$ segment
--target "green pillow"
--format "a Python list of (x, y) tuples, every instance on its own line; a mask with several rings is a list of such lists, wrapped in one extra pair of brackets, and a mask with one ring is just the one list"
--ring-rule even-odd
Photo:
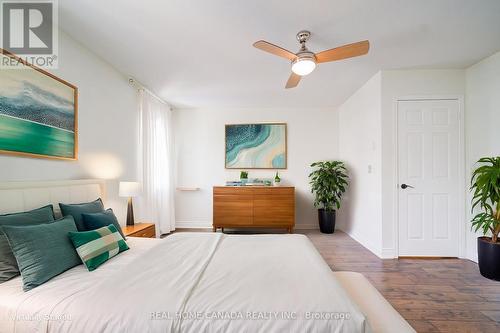
[(10, 245), (19, 266), (23, 282), (23, 289), (27, 291), (39, 286), (52, 278), (69, 269), (80, 264), (78, 256), (72, 245), (68, 235), (69, 232), (76, 232), (76, 228), (75, 223), (72, 217), (68, 216), (56, 221), (52, 223), (27, 226), (3, 226), (3, 230), (8, 239)]
[(126, 243), (114, 225), (110, 225), (92, 231), (80, 232), (70, 232), (69, 236), (82, 262), (85, 264), (89, 271), (93, 271), (108, 260), (118, 254), (129, 249)]
[(116, 217), (112, 209), (110, 208), (105, 211), (100, 213), (82, 214), (83, 219), (85, 227), (87, 231), (95, 230), (113, 224), (116, 228), (118, 232), (119, 232), (123, 239), (127, 239), (126, 238)]
[(67, 204), (59, 203), (60, 208), (63, 216), (67, 216), (69, 215), (73, 216), (78, 231), (86, 231), (82, 216), (83, 213), (96, 213), (104, 211), (104, 207), (101, 199), (99, 198), (96, 200), (88, 203), (72, 204)]
[(32, 225), (47, 223), (54, 221), (53, 205), (48, 205), (37, 209), (25, 212), (2, 215), (0, 215), (0, 283), (2, 283), (18, 275), (19, 275), (19, 269), (15, 258), (7, 239), (2, 230), (2, 226), (7, 225), (13, 225), (17, 226)]

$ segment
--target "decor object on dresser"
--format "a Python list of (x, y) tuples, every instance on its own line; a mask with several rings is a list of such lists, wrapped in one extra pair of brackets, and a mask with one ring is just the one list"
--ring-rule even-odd
[(131, 226), (127, 226), (123, 228), (123, 232), (126, 237), (134, 237), (151, 238), (155, 238), (156, 236), (156, 231), (155, 224), (151, 223), (138, 223)]
[(336, 209), (340, 209), (340, 204), (341, 198), (348, 185), (348, 178), (347, 171), (343, 162), (339, 161), (322, 161), (310, 164), (315, 170), (310, 173), (309, 178), (310, 178), (311, 192), (315, 194), (315, 198), (314, 203), (315, 207), (319, 207), (318, 212), (320, 231), (323, 233), (333, 233), (335, 228)]
[(128, 197), (127, 216), (126, 224), (129, 226), (134, 225), (134, 218), (132, 198), (140, 195), (141, 191), (141, 185), (137, 182), (119, 182), (119, 197)]
[(277, 170), (274, 180), (274, 185), (276, 186), (280, 186), (281, 184), (281, 177), (280, 179), (279, 174)]
[(240, 180), (241, 184), (245, 185), (248, 181), (248, 172), (246, 171), (241, 171), (240, 174)]
[[(472, 227), (476, 233), (480, 228), (483, 233), (484, 237), (478, 237), (478, 263), (481, 275), (487, 278), (500, 281), (500, 244), (499, 240), (500, 228), (500, 156), (494, 157), (487, 157), (479, 159), (480, 164), (473, 173), (471, 183), (471, 190), (473, 191), (472, 206), (472, 212), (477, 206), (481, 211), (474, 216), (472, 220)], [(486, 236), (489, 231), (491, 233), (491, 237)]]
[(287, 165), (287, 127), (285, 123), (265, 123), (261, 124), (244, 124), (226, 125), (225, 130), (225, 167), (229, 169), (286, 169)]
[(242, 187), (235, 187), (217, 186), (213, 188), (213, 232), (220, 228), (258, 228), (285, 228), (290, 233), (292, 232), (295, 224), (295, 187), (268, 187), (264, 186)]
[(47, 158), (77, 160), (77, 138), (77, 87), (41, 69), (27, 63), (23, 60), (5, 50), (0, 49), (2, 64), (6, 59), (14, 59), (24, 68), (2, 68), (2, 74), (0, 78), (0, 136), (0, 152), (8, 154)]

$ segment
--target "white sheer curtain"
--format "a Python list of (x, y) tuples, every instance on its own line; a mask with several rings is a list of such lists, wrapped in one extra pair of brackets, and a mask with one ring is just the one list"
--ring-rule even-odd
[(138, 201), (141, 220), (156, 223), (157, 233), (162, 234), (168, 233), (175, 229), (174, 192), (174, 169), (172, 119), (170, 107), (145, 90), (140, 88), (139, 92), (140, 130), (140, 170), (142, 174), (142, 194)]

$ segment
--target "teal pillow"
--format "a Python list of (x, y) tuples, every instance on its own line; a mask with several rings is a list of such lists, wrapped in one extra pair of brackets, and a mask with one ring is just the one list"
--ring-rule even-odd
[(49, 205), (30, 211), (10, 214), (0, 215), (0, 284), (20, 274), (18, 266), (15, 258), (7, 239), (2, 230), (2, 226), (7, 225), (13, 225), (17, 226), (32, 225), (47, 223), (54, 221), (53, 205)]
[(120, 253), (129, 249), (126, 243), (114, 225), (110, 225), (93, 231), (79, 232), (70, 232), (69, 236), (81, 260), (85, 265), (89, 271), (93, 271), (108, 260)]
[(100, 213), (82, 214), (82, 216), (86, 230), (89, 231), (101, 228), (113, 224), (116, 228), (118, 232), (119, 232), (123, 239), (127, 239), (126, 238), (116, 217), (111, 208), (110, 208), (105, 211)]
[(41, 285), (52, 278), (71, 268), (80, 264), (79, 256), (74, 249), (68, 235), (68, 233), (77, 231), (73, 217), (69, 216), (56, 221), (52, 223), (27, 226), (3, 226), (3, 230), (8, 239), (10, 245), (19, 266), (23, 282), (23, 289), (27, 291)]
[(72, 204), (67, 204), (59, 203), (60, 208), (63, 216), (67, 216), (69, 215), (73, 216), (78, 231), (86, 231), (82, 216), (82, 214), (95, 213), (102, 212), (104, 211), (104, 207), (101, 199), (99, 198), (96, 200), (88, 203)]

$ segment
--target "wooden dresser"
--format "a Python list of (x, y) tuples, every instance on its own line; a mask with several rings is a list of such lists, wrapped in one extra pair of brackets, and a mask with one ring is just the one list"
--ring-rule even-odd
[(285, 228), (288, 232), (292, 233), (295, 223), (295, 187), (277, 187), (253, 186), (243, 187), (217, 186), (213, 188), (213, 232), (220, 228), (230, 227), (233, 228)]

